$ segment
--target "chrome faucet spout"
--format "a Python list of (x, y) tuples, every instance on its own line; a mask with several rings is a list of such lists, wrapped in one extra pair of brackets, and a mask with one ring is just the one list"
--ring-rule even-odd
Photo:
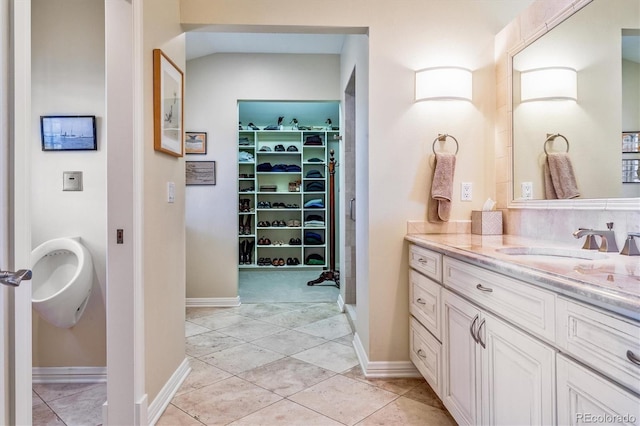
[(597, 235), (593, 232), (597, 232), (592, 229), (584, 228), (578, 228), (578, 230), (574, 231), (572, 235), (577, 239), (584, 237), (582, 236), (593, 235)]
[[(577, 239), (583, 237), (587, 237), (583, 249), (598, 249), (602, 252), (618, 252), (618, 249), (615, 238), (615, 234), (613, 230), (613, 223), (607, 223), (608, 230), (597, 230), (581, 228), (573, 232), (573, 236)], [(595, 241), (595, 236), (602, 237), (599, 249)]]

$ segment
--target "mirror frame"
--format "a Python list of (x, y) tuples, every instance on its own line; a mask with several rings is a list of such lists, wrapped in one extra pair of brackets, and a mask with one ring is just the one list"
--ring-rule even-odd
[[(613, 198), (591, 199), (547, 200), (516, 200), (514, 192), (514, 169), (513, 149), (509, 154), (508, 187), (508, 199), (507, 208), (512, 209), (541, 209), (545, 210), (552, 209), (607, 210), (640, 211), (640, 198)], [(548, 20), (540, 22), (537, 28), (530, 34), (522, 34), (522, 40), (507, 50), (507, 89), (506, 94), (508, 102), (507, 107), (507, 119), (509, 123), (508, 140), (508, 147), (513, 148), (513, 57), (584, 7), (594, 0), (580, 0), (574, 3), (569, 1), (566, 6)]]

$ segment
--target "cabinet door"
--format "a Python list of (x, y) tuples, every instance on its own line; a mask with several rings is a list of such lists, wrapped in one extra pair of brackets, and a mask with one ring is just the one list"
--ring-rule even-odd
[(555, 425), (555, 400), (554, 395), (555, 361), (555, 352), (552, 348), (491, 315), (484, 313), (478, 325), (478, 332), (482, 356), (482, 401), (482, 425)]
[(628, 392), (566, 357), (559, 355), (557, 359), (557, 373), (558, 423), (562, 425), (590, 424), (625, 424), (640, 425), (640, 398)]
[(477, 357), (477, 345), (471, 333), (471, 329), (478, 324), (480, 312), (476, 307), (448, 291), (444, 290), (443, 324), (444, 370), (443, 390), (442, 399), (444, 404), (458, 424), (476, 425), (478, 417), (478, 400), (479, 384), (476, 380), (479, 364)]

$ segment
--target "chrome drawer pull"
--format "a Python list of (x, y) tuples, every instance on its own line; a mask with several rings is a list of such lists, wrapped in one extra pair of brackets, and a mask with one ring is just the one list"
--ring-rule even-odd
[(428, 262), (427, 260), (423, 258), (419, 258), (418, 261), (419, 262), (422, 264), (427, 264)]
[(478, 340), (475, 334), (475, 327), (474, 329), (475, 324), (479, 317), (479, 314), (477, 314), (474, 318), (471, 324), (470, 328), (470, 332), (475, 342), (478, 343)]
[(415, 301), (420, 304), (426, 305), (426, 303), (422, 298), (419, 298)]
[(478, 328), (477, 333), (478, 343), (484, 348), (486, 348), (486, 344), (483, 342), (480, 334), (481, 330), (484, 325), (486, 321), (486, 319), (483, 319), (479, 325)]
[(493, 289), (486, 287), (482, 286), (482, 284), (477, 284), (476, 287), (479, 290), (486, 292), (493, 292)]
[(640, 358), (639, 358), (630, 350), (629, 349), (626, 353), (628, 359), (633, 363), (637, 365), (640, 365)]
[(420, 349), (417, 351), (417, 355), (421, 357), (422, 358), (426, 359), (426, 355), (422, 349)]

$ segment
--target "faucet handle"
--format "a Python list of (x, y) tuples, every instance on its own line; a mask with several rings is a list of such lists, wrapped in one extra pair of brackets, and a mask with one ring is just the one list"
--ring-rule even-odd
[(614, 222), (607, 222), (606, 225), (608, 230), (613, 230)]
[(621, 255), (636, 256), (640, 256), (640, 251), (638, 248), (634, 239), (635, 236), (640, 237), (640, 233), (636, 233), (630, 232), (625, 242), (625, 245), (620, 253)]

